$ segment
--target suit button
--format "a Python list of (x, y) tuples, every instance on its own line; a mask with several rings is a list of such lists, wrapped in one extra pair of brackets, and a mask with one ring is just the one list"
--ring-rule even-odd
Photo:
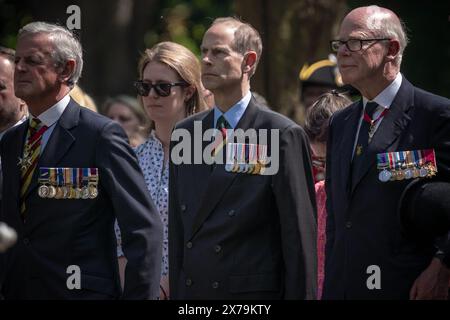
[(216, 245), (214, 249), (216, 253), (220, 253), (222, 249), (223, 248), (219, 245)]
[(30, 240), (28, 238), (24, 238), (23, 241), (23, 242), (27, 247), (30, 243)]
[(186, 243), (186, 247), (189, 249), (191, 249), (193, 245), (192, 242), (191, 243), (190, 241)]
[(219, 288), (219, 282), (213, 282), (212, 284), (212, 288), (216, 289)]
[(230, 210), (228, 213), (229, 216), (232, 217), (235, 215), (235, 210)]
[(186, 278), (185, 285), (188, 287), (190, 287), (192, 284), (193, 283), (191, 279), (189, 277), (187, 280)]
[(349, 221), (347, 221), (346, 226), (347, 230), (348, 229), (352, 228), (352, 223)]
[(180, 207), (181, 211), (184, 211), (182, 212), (186, 211), (187, 208), (186, 205), (182, 204)]

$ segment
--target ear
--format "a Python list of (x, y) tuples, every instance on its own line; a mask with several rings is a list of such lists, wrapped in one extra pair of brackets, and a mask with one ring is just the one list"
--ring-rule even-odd
[(59, 79), (62, 83), (66, 83), (68, 79), (72, 76), (75, 70), (76, 63), (75, 60), (68, 60), (64, 66), (60, 68), (63, 69), (59, 75)]
[(189, 101), (196, 91), (196, 89), (195, 87), (191, 85), (191, 86), (185, 88), (184, 93), (185, 97), (184, 100), (185, 102)]
[(394, 61), (395, 59), (398, 55), (400, 51), (400, 44), (398, 40), (394, 39), (389, 41), (388, 48), (387, 57), (389, 61)]
[(257, 56), (256, 52), (252, 51), (250, 51), (246, 53), (243, 60), (243, 73), (249, 73), (254, 67), (257, 60)]

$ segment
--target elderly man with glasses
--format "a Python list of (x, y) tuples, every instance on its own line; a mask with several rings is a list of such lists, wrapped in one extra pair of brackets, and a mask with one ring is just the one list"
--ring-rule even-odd
[[(341, 25), (338, 39), (331, 41), (331, 49), (337, 52), (338, 66), (344, 83), (352, 85), (361, 92), (362, 99), (334, 115), (330, 122), (330, 134), (327, 153), (327, 207), (328, 211), (324, 299), (447, 299), (450, 272), (443, 262), (449, 245), (440, 241), (440, 250), (436, 249), (437, 239), (419, 240), (404, 233), (397, 210), (407, 194), (407, 199), (437, 179), (450, 180), (450, 101), (414, 87), (400, 72), (402, 56), (408, 41), (402, 23), (395, 13), (387, 9), (374, 6), (356, 8), (346, 16)], [(433, 201), (445, 201), (443, 195)]]

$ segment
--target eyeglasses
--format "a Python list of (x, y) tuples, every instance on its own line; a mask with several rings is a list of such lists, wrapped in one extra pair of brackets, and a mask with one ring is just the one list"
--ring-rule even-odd
[(137, 92), (140, 96), (148, 96), (152, 88), (154, 89), (158, 96), (162, 97), (166, 97), (170, 95), (171, 93), (171, 88), (175, 86), (187, 87), (189, 84), (185, 82), (167, 83), (159, 83), (153, 84), (139, 80), (134, 82), (134, 87), (136, 88)]
[(376, 39), (350, 39), (346, 41), (340, 40), (334, 40), (330, 41), (330, 45), (331, 49), (333, 52), (337, 52), (341, 46), (345, 44), (346, 47), (349, 51), (354, 52), (360, 51), (363, 47), (363, 43), (368, 42), (392, 40), (389, 38), (378, 38)]

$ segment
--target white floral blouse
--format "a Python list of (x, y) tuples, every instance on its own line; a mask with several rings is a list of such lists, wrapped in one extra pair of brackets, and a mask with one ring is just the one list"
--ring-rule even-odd
[[(168, 162), (164, 163), (164, 153), (162, 144), (156, 137), (153, 131), (147, 141), (136, 148), (135, 150), (139, 163), (144, 176), (147, 187), (154, 202), (159, 212), (164, 227), (163, 246), (163, 253), (161, 271), (162, 276), (166, 276), (168, 272), (168, 199), (169, 191), (168, 187), (169, 179), (169, 173)], [(118, 243), (118, 257), (123, 255), (120, 245), (121, 240), (120, 235), (120, 231), (117, 225), (115, 226)]]

